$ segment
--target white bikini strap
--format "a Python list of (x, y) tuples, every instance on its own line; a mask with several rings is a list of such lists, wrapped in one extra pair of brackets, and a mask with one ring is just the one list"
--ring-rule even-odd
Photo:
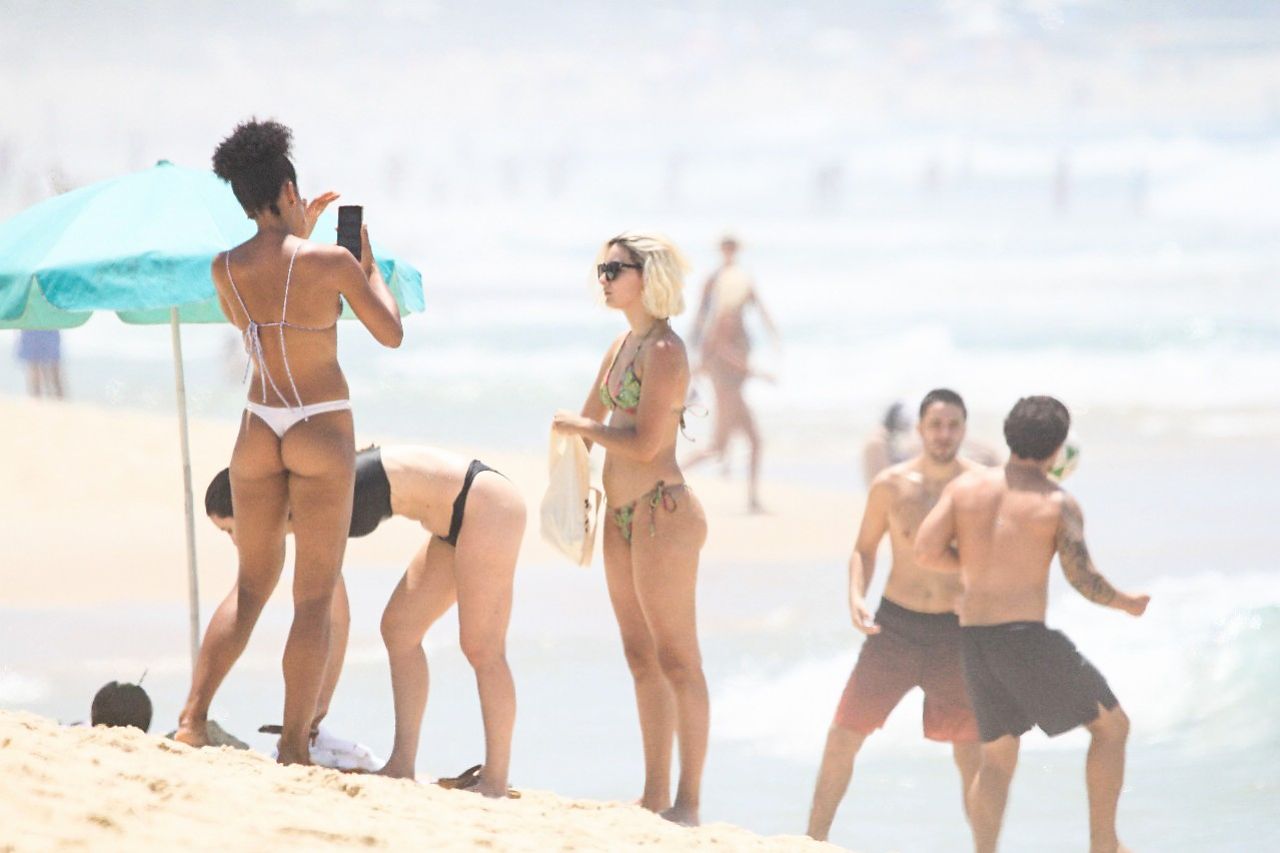
[(245, 316), (247, 321), (251, 324), (253, 323), (246, 306), (240, 294), (232, 276), (230, 264), (230, 258), (231, 250), (227, 250), (224, 255), (226, 273), (228, 280)]
[(267, 388), (268, 382), (279, 400), (289, 406), (288, 402), (276, 384), (267, 367), (259, 330), (259, 324), (252, 319), (233, 279), (230, 266), (231, 249), (224, 254), (225, 266), (228, 280), (245, 316), (247, 324), (242, 334), (248, 356), (242, 382), (248, 380), (251, 367), (255, 362), (259, 368), (262, 403), (267, 405)]
[[(297, 255), (303, 242), (299, 241), (290, 260), (284, 290), (281, 321), (279, 327), (279, 335), (282, 358), (297, 406), (304, 411), (304, 420), (309, 420), (292, 374), (285, 346), (285, 327), (287, 323), (287, 303), (292, 274)], [(280, 399), (284, 399), (282, 394)]]
[(246, 319), (246, 327), (242, 335), (248, 357), (242, 382), (248, 381), (251, 366), (256, 362), (260, 365), (260, 382), (263, 403), (266, 403), (266, 378), (265, 364), (262, 360), (262, 348), (257, 324), (252, 318), (242, 297), (239, 293), (232, 274), (230, 264), (231, 249), (224, 253), (225, 269), (228, 281)]
[(291, 257), (287, 273), (283, 298), (281, 324), (287, 324), (287, 306), (292, 273), (298, 252), (301, 247), (301, 241), (299, 241)]

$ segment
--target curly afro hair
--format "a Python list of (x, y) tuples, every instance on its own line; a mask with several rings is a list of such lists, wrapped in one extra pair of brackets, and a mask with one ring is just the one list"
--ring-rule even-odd
[(296, 172), (290, 159), (292, 140), (292, 130), (273, 120), (259, 121), (255, 118), (238, 125), (231, 134), (218, 145), (213, 156), (213, 169), (216, 175), (231, 184), (235, 196), (251, 219), (265, 208), (278, 215), (280, 211), (276, 203), (281, 188), (288, 180), (297, 183)]

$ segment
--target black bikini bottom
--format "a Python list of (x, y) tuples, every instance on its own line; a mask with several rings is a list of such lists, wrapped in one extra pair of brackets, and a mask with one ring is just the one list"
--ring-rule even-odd
[(478, 460), (472, 460), (466, 473), (463, 484), (454, 502), (453, 507), (449, 533), (446, 537), (442, 537), (442, 541), (455, 546), (462, 527), (467, 498), (474, 479), (478, 473), (485, 471), (498, 472)]

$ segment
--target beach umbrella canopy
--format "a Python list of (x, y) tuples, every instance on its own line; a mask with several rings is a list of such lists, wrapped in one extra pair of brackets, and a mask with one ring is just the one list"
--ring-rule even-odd
[[(89, 185), (41, 202), (0, 224), (0, 328), (35, 329), (69, 328), (83, 324), (96, 311), (114, 311), (125, 323), (170, 323), (170, 308), (177, 307), (180, 323), (226, 323), (218, 305), (210, 272), (212, 256), (251, 237), (255, 230), (227, 184), (208, 171), (185, 168), (162, 161), (153, 168)], [(404, 314), (424, 310), (420, 273), (409, 265), (373, 247), (381, 272)], [(331, 209), (318, 221), (315, 235), (333, 234), (337, 216)]]
[[(199, 612), (194, 543), (194, 522), (179, 323), (227, 323), (218, 304), (210, 270), (213, 255), (251, 237), (256, 231), (227, 184), (208, 171), (184, 168), (162, 160), (151, 169), (98, 182), (43, 201), (0, 224), (0, 329), (61, 329), (83, 325), (94, 312), (112, 311), (126, 323), (171, 325), (183, 469), (193, 666), (199, 643)], [(403, 315), (424, 309), (421, 276), (413, 267), (374, 247), (379, 267)], [(336, 214), (331, 211), (321, 217), (314, 234), (335, 234)], [(348, 305), (343, 316), (354, 317)]]

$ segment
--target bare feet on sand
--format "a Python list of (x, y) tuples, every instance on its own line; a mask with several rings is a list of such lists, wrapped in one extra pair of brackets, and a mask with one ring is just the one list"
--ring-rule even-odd
[(399, 764), (390, 761), (375, 773), (377, 775), (391, 778), (415, 780), (415, 768), (411, 766), (405, 767)]
[(172, 735), (173, 740), (193, 747), (200, 748), (209, 746), (213, 743), (207, 734), (207, 721), (181, 721)]
[(284, 750), (280, 750), (277, 757), (277, 763), (283, 765), (312, 766), (309, 753), (291, 753)]
[(678, 803), (674, 806), (664, 811), (660, 812), (660, 816), (665, 819), (676, 824), (688, 827), (695, 827), (700, 825), (700, 822), (697, 807), (687, 807)]
[(501, 799), (509, 797), (510, 793), (506, 785), (497, 786), (491, 783), (487, 783), (481, 776), (481, 781), (476, 785), (465, 790), (481, 794), (486, 797)]
[(663, 812), (668, 810), (671, 806), (669, 797), (660, 800), (656, 799), (650, 800), (644, 797), (634, 800), (633, 804), (653, 812), (661, 814)]
[(282, 738), (277, 747), (277, 763), (283, 765), (297, 765), (308, 766), (312, 764), (309, 745), (305, 740), (300, 749), (296, 747), (286, 746)]

